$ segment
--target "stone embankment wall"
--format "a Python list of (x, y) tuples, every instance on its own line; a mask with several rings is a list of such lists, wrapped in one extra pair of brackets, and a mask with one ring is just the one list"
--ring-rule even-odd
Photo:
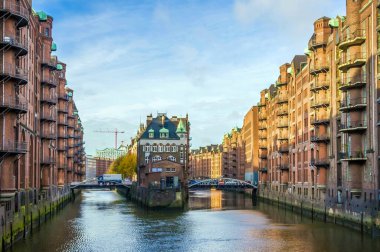
[(183, 191), (178, 191), (174, 189), (152, 189), (143, 187), (139, 187), (135, 185), (130, 188), (129, 196), (132, 200), (150, 208), (183, 208), (185, 204), (184, 195)]
[(63, 194), (58, 196), (52, 200), (42, 200), (36, 204), (31, 203), (20, 207), (20, 210), (12, 215), (10, 220), (1, 220), (1, 225), (0, 233), (1, 239), (0, 252), (4, 252), (9, 248), (16, 242), (21, 239), (25, 238), (33, 233), (33, 230), (39, 227), (50, 218), (56, 214), (67, 205), (68, 202), (75, 198), (75, 194), (79, 193), (79, 191), (74, 191), (68, 190)]
[(258, 198), (262, 201), (296, 213), (309, 218), (340, 225), (365, 233), (369, 234), (374, 237), (380, 236), (380, 214), (378, 211), (371, 215), (364, 212), (354, 212), (345, 210), (343, 206), (337, 205), (333, 207), (328, 206), (322, 202), (317, 201), (313, 202), (309, 200), (304, 200), (287, 193), (279, 193), (275, 191), (262, 189), (258, 191)]

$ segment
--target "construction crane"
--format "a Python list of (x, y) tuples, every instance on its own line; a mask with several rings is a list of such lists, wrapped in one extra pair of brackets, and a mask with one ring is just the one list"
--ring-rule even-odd
[(115, 134), (115, 149), (117, 149), (117, 142), (118, 144), (117, 140), (118, 134), (123, 134), (126, 132), (124, 131), (120, 131), (117, 129), (113, 130), (98, 130), (94, 132), (101, 133), (111, 133)]

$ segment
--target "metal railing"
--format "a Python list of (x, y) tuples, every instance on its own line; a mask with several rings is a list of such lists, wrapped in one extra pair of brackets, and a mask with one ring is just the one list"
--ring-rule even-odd
[(315, 118), (312, 118), (311, 120), (311, 124), (317, 124), (328, 123), (330, 121), (330, 117), (326, 115), (322, 115), (324, 116), (319, 116)]
[(367, 82), (366, 77), (366, 75), (362, 74), (364, 75), (353, 76), (355, 77), (349, 77), (343, 78), (343, 79), (339, 81), (339, 85), (341, 88), (353, 86), (360, 84), (365, 84)]
[(25, 8), (19, 4), (13, 3), (9, 1), (4, 1), (0, 2), (0, 10), (5, 11), (7, 11), (13, 14), (15, 14), (25, 19), (25, 20), (29, 20), (29, 13), (28, 9)]
[(42, 93), (41, 100), (41, 101), (53, 103), (57, 103), (58, 99), (57, 101), (57, 95), (55, 94), (48, 94)]
[(327, 134), (314, 134), (316, 135), (312, 135), (311, 138), (311, 142), (326, 141), (330, 139), (330, 136)]
[(3, 97), (1, 101), (0, 99), (0, 107), (11, 108), (11, 109), (15, 109), (23, 111), (27, 111), (28, 110), (27, 106), (27, 102), (25, 101), (20, 100), (20, 98), (7, 97)]
[(366, 31), (363, 29), (357, 29), (357, 30), (351, 33), (349, 33), (343, 32), (341, 36), (340, 37), (340, 43), (344, 43), (355, 39), (358, 38), (365, 38), (366, 36)]
[(340, 58), (339, 63), (341, 65), (352, 64), (356, 61), (361, 60), (366, 61), (367, 57), (367, 54), (364, 52), (357, 52), (359, 53), (348, 54)]
[(28, 40), (22, 38), (22, 37), (19, 36), (7, 35), (8, 34), (4, 35), (0, 38), (1, 42), (1, 43), (19, 47), (24, 49), (25, 50), (29, 49), (28, 48)]
[(349, 121), (341, 124), (340, 126), (340, 130), (352, 129), (359, 128), (366, 128), (367, 126), (367, 121), (365, 120), (358, 120), (356, 121)]
[(317, 99), (312, 101), (311, 103), (311, 107), (315, 107), (322, 106), (326, 105), (326, 106), (330, 104), (330, 100), (328, 98), (324, 98), (324, 99), (319, 98)]
[(56, 116), (52, 114), (45, 113), (41, 113), (40, 118), (43, 120), (56, 121)]
[(1, 142), (0, 143), (0, 151), (5, 152), (18, 152), (22, 153), (27, 151), (27, 142), (23, 142), (13, 141), (7, 140), (9, 141)]
[(327, 165), (331, 164), (330, 163), (330, 160), (327, 158), (313, 158), (315, 159), (311, 159), (310, 164), (312, 166)]
[(346, 99), (342, 101), (341, 102), (341, 107), (350, 107), (360, 105), (366, 105), (367, 101), (366, 97), (357, 97), (359, 98), (354, 98)]
[(315, 89), (321, 89), (327, 87), (329, 87), (330, 83), (330, 80), (316, 80), (315, 82), (311, 84), (311, 88), (312, 90)]
[(43, 83), (47, 83), (51, 85), (56, 86), (58, 85), (58, 81), (56, 77), (54, 76), (43, 74), (41, 81)]
[(365, 151), (363, 151), (359, 150), (361, 151), (357, 151), (341, 152), (339, 154), (339, 159), (364, 159), (366, 158)]
[(20, 68), (15, 65), (15, 63), (5, 62), (1, 65), (0, 66), (0, 74), (3, 75), (7, 75), (12, 77), (15, 78), (27, 81), (28, 79), (28, 71), (25, 69)]

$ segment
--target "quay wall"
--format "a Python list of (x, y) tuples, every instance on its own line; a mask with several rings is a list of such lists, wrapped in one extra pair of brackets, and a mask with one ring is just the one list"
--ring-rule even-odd
[(37, 229), (50, 218), (55, 215), (67, 205), (71, 201), (75, 199), (75, 195), (81, 192), (78, 190), (71, 190), (67, 188), (61, 192), (63, 193), (57, 195), (52, 199), (43, 199), (34, 204), (33, 202), (27, 203), (19, 208), (19, 210), (10, 214), (1, 216), (0, 235), (1, 239), (0, 252), (3, 252), (10, 248), (18, 241), (27, 237), (33, 233), (33, 230)]
[(343, 204), (330, 205), (320, 201), (314, 201), (306, 199), (303, 199), (292, 194), (284, 192), (279, 192), (266, 189), (260, 189), (257, 194), (259, 201), (270, 204), (276, 205), (280, 208), (291, 211), (302, 216), (313, 219), (322, 221), (326, 223), (332, 223), (353, 229), (363, 233), (369, 234), (373, 237), (380, 237), (380, 215), (378, 211), (369, 214), (368, 212), (356, 212), (347, 210)]

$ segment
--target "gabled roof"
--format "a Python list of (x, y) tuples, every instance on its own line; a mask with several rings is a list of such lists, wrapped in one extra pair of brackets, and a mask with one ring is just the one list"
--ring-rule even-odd
[[(162, 125), (162, 116), (160, 115), (159, 117), (153, 118), (149, 125), (148, 124), (146, 128), (140, 137), (140, 139), (163, 139), (161, 138), (160, 137), (160, 131), (162, 132), (169, 133), (169, 137), (164, 139), (176, 139), (176, 140), (180, 139), (176, 132), (177, 126), (164, 115), (164, 125)], [(154, 136), (153, 138), (149, 138), (149, 132), (153, 132), (151, 131), (154, 130)]]

